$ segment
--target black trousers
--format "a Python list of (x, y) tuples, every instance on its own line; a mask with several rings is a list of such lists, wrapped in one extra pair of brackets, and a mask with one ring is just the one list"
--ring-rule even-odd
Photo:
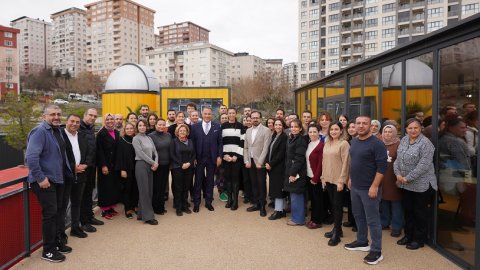
[(251, 163), (250, 161), (251, 166), (249, 170), (252, 190), (253, 196), (253, 201), (257, 203), (262, 206), (266, 206), (266, 170), (265, 168), (257, 169), (256, 165), (253, 159), (251, 159)]
[(321, 224), (324, 220), (326, 215), (325, 214), (324, 204), (323, 193), (322, 183), (320, 182), (315, 185), (314, 186), (311, 182), (310, 184), (310, 178), (307, 178), (307, 184), (308, 192), (311, 202), (311, 221), (316, 223), (317, 224)]
[(225, 162), (225, 160), (222, 164), (224, 171), (224, 187), (225, 191), (229, 194), (229, 198), (231, 195), (234, 191), (233, 186), (239, 187), (240, 172), (242, 164), (238, 160), (235, 162)]
[(242, 163), (242, 167), (241, 171), (242, 175), (242, 179), (243, 187), (244, 197), (248, 199), (253, 202), (254, 200), (254, 198), (252, 190), (252, 186), (250, 178), (250, 170), (247, 168), (245, 166), (243, 161), (241, 161)]
[(85, 185), (82, 197), (80, 211), (80, 222), (83, 224), (89, 224), (91, 219), (94, 217), (93, 208), (93, 203), (92, 194), (95, 187), (96, 177), (96, 167), (92, 167), (87, 169), (86, 174), (87, 172), (87, 179), (85, 183)]
[(181, 168), (175, 168), (171, 170), (172, 176), (172, 191), (174, 198), (174, 204), (177, 211), (181, 211), (188, 208), (188, 194), (191, 181), (192, 181), (194, 170), (192, 166), (185, 170)]
[(127, 178), (120, 178), (120, 181), (122, 181), (122, 187), (123, 185), (122, 194), (122, 201), (124, 205), (125, 212), (129, 211), (130, 210), (134, 210), (134, 208), (138, 206), (139, 194), (138, 188), (135, 176), (135, 171), (133, 170), (127, 172)]
[(64, 233), (65, 229), (65, 220), (68, 204), (71, 201), (71, 227), (80, 227), (80, 209), (82, 197), (85, 185), (84, 181), (83, 183), (73, 183), (64, 185), (64, 190), (63, 195), (62, 206), (59, 213), (60, 217), (63, 221), (63, 227), (57, 228), (58, 233)]
[(57, 228), (63, 228), (65, 223), (60, 214), (62, 206), (63, 198), (64, 184), (56, 184), (51, 182), (49, 188), (45, 189), (39, 187), (38, 183), (32, 183), (31, 187), (39, 202), (42, 209), (42, 226), (43, 248), (45, 252), (53, 251), (56, 247), (59, 240), (58, 236), (59, 237)]
[(166, 187), (168, 186), (169, 166), (170, 165), (159, 165), (158, 169), (154, 172), (153, 191), (153, 196), (152, 201), (154, 212), (164, 212), (165, 210), (165, 195)]
[(338, 193), (337, 189), (337, 185), (335, 184), (328, 183), (327, 182), (326, 187), (328, 193), (332, 208), (332, 212), (334, 219), (334, 228), (341, 230), (342, 230), (343, 207), (344, 193), (344, 189)]
[(429, 208), (428, 206), (431, 202), (434, 194), (433, 190), (430, 186), (427, 191), (423, 192), (417, 192), (409, 191), (404, 189), (402, 197), (402, 204), (404, 209), (405, 215), (405, 227), (404, 229), (406, 237), (412, 241), (416, 241), (424, 244), (427, 240), (428, 227), (428, 223), (430, 216)]

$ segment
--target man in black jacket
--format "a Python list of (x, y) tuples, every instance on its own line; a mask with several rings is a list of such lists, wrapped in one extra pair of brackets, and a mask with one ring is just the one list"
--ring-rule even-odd
[[(89, 146), (86, 134), (78, 132), (80, 125), (80, 116), (72, 114), (67, 117), (67, 121), (65, 129), (61, 130), (66, 144), (66, 151), (69, 164), (74, 174), (65, 178), (65, 186), (61, 211), (61, 215), (65, 218), (68, 202), (71, 201), (71, 228), (70, 235), (85, 239), (88, 235), (80, 228), (80, 208), (83, 192), (87, 178), (87, 168), (94, 167), (93, 158), (93, 149)], [(59, 228), (60, 232), (59, 233), (65, 237), (65, 227)]]
[[(94, 216), (93, 209), (92, 211), (93, 205), (92, 194), (95, 187), (96, 179), (96, 170), (94, 166), (92, 166), (87, 168), (86, 173), (86, 179), (85, 186), (82, 198), (80, 213), (80, 221), (82, 225), (82, 229), (87, 232), (95, 232), (96, 228), (91, 225), (102, 225), (105, 223), (97, 219)], [(94, 125), (97, 118), (97, 110), (94, 108), (89, 108), (84, 114), (83, 119), (80, 123), (80, 132), (85, 134), (89, 145), (93, 152), (93, 164), (95, 164), (96, 145)]]

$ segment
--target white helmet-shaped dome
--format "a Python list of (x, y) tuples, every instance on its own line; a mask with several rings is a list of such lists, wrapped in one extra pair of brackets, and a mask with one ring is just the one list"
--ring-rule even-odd
[[(425, 86), (432, 85), (433, 79), (433, 70), (426, 64), (416, 59), (408, 59), (406, 62), (406, 82), (407, 86)], [(390, 87), (401, 86), (402, 72), (401, 63), (398, 63), (382, 68), (382, 81), (384, 87)]]
[(105, 92), (114, 91), (152, 91), (159, 92), (159, 82), (156, 76), (150, 69), (145, 66), (132, 63), (126, 63), (119, 67), (113, 72), (110, 75), (107, 80), (105, 87)]

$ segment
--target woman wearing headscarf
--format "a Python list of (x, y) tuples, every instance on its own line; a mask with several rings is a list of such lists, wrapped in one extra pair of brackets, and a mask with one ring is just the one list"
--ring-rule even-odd
[(382, 139), (381, 135), (379, 131), (380, 131), (381, 125), (380, 121), (374, 119), (372, 120), (371, 121), (371, 131), (372, 135), (376, 136), (377, 138)]
[(391, 237), (398, 237), (401, 235), (401, 231), (403, 227), (403, 212), (401, 191), (396, 184), (397, 179), (394, 173), (393, 165), (397, 157), (397, 150), (400, 143), (396, 127), (392, 125), (386, 125), (382, 131), (382, 139), (386, 147), (388, 157), (387, 162), (388, 166), (382, 182), (382, 200), (380, 205), (381, 209), (381, 221), (383, 229), (388, 229), (391, 225)]
[(120, 198), (120, 191), (119, 172), (116, 168), (116, 163), (117, 161), (116, 156), (120, 138), (119, 132), (115, 128), (114, 115), (109, 113), (108, 113), (103, 116), (104, 124), (97, 134), (96, 141), (98, 187), (98, 204), (102, 211), (102, 217), (108, 219), (112, 219), (114, 215), (119, 214), (114, 209)]

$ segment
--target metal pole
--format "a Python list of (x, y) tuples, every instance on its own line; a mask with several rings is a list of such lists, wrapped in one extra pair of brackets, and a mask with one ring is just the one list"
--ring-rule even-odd
[(24, 234), (25, 252), (25, 256), (28, 257), (30, 256), (31, 252), (30, 229), (30, 209), (29, 204), (30, 200), (29, 199), (29, 187), (28, 183), (25, 178), (23, 185), (23, 201), (24, 223)]

